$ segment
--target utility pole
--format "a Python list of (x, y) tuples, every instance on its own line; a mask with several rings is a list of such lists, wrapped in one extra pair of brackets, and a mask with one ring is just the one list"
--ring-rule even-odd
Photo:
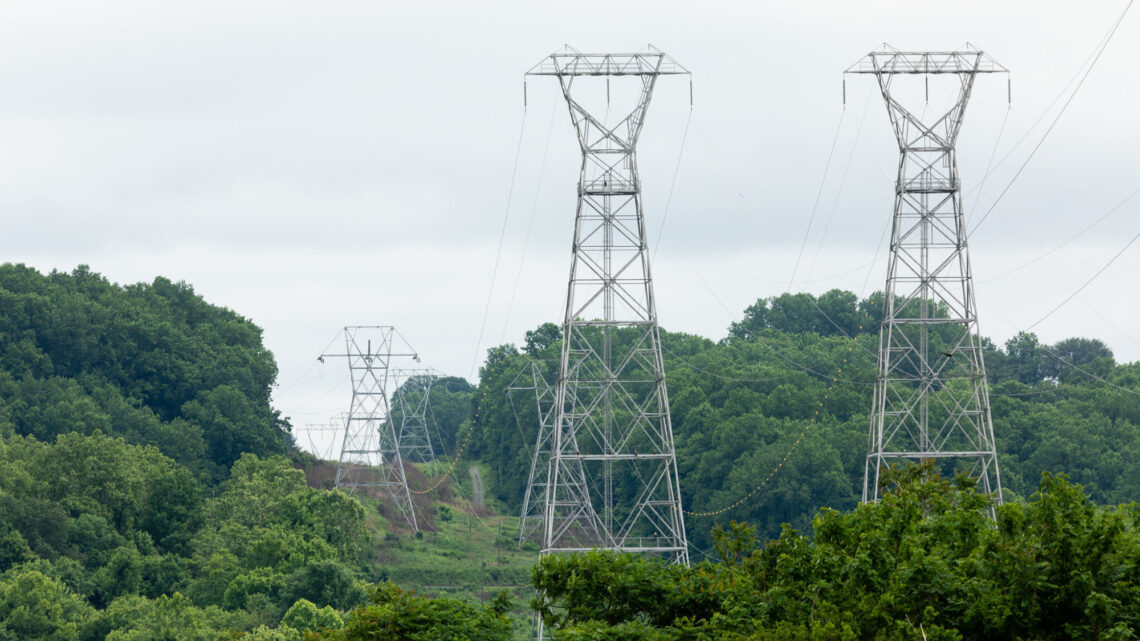
[[(556, 383), (543, 518), (542, 555), (602, 549), (653, 554), (685, 565), (689, 560), (671, 425), (635, 149), (657, 80), (663, 75), (690, 75), (670, 57), (651, 47), (639, 53), (587, 54), (568, 48), (545, 58), (525, 75), (557, 77), (578, 137), (582, 155), (559, 373)], [(614, 106), (610, 119), (611, 82), (632, 104)]]
[[(888, 46), (855, 62), (845, 73), (876, 76), (900, 150), (876, 380), (862, 500), (869, 503), (880, 500), (880, 473), (891, 463), (935, 459), (943, 472), (966, 471), (978, 479), (979, 489), (1001, 503), (1001, 489), (970, 261), (955, 146), (977, 74), (1009, 72), (977, 48), (944, 52), (902, 52)], [(929, 93), (931, 79), (949, 84), (953, 97), (948, 111), (925, 118), (902, 104), (907, 88), (897, 85), (922, 77), (923, 85), (909, 87), (911, 97)]]
[(321, 354), (319, 361), (332, 357), (345, 358), (348, 362), (353, 389), (335, 481), (336, 487), (352, 491), (381, 490), (386, 493), (399, 512), (407, 521), (414, 532), (419, 532), (398, 441), (390, 414), (388, 386), (391, 381), (390, 370), (395, 361), (410, 359), (418, 363), (418, 355), (392, 326), (345, 326), (346, 351), (342, 354)]

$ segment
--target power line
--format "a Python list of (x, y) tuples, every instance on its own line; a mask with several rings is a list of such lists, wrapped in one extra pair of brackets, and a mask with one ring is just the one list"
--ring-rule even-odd
[(663, 351), (669, 353), (672, 358), (683, 363), (685, 367), (703, 374), (731, 382), (750, 383), (763, 383), (783, 380), (787, 381), (787, 375), (774, 376), (766, 378), (752, 379), (733, 377), (707, 370), (695, 365), (690, 361), (678, 355), (670, 349), (663, 345)]
[[(808, 285), (817, 283), (826, 282), (838, 279), (847, 281), (843, 277), (860, 271), (867, 267), (871, 267), (879, 261), (877, 257), (871, 261), (866, 262), (840, 272), (814, 278), (810, 278), (797, 281), (798, 285)], [(728, 267), (726, 270), (753, 281), (768, 284), (778, 284), (786, 282), (782, 279), (778, 280), (762, 278), (736, 268)]]
[[(712, 288), (684, 251), (671, 235), (670, 239), (679, 247), (682, 256), (694, 275), (710, 295), (725, 311), (731, 321), (735, 322), (739, 320), (738, 315), (730, 309)], [(766, 348), (779, 358), (787, 362), (797, 369), (825, 379), (832, 378), (795, 361), (779, 352), (762, 340), (756, 342)], [(858, 344), (855, 338), (843, 332), (842, 328), (821, 309), (812, 296), (812, 303), (820, 313), (846, 337)], [(843, 380), (842, 382), (857, 385), (874, 385), (872, 383), (850, 380)], [(870, 354), (876, 355), (860, 344), (859, 348)]]
[[(705, 517), (714, 516), (728, 512), (744, 504), (751, 498), (765, 488), (767, 484), (780, 472), (789, 459), (795, 452), (811, 428), (817, 424), (824, 407), (824, 403), (833, 391), (834, 385), (830, 385), (811, 418), (778, 463), (765, 478), (748, 492), (728, 505), (717, 509), (705, 511), (685, 511), (685, 514), (690, 516)], [(844, 359), (842, 364), (837, 370), (833, 380), (838, 380), (838, 376), (848, 364), (848, 359)]]
[(481, 347), (487, 320), (491, 305), (505, 237), (514, 190), (526, 121), (527, 111), (524, 105), (522, 118), (508, 193), (492, 275), (491, 281), (474, 353), (470, 376), (474, 378), (476, 371)]
[(652, 264), (655, 260), (658, 251), (660, 247), (660, 243), (671, 204), (688, 135), (692, 118), (693, 108), (690, 104), (690, 109), (687, 118), (674, 170), (670, 187), (666, 201), (653, 252), (650, 262)]
[(864, 106), (850, 151), (837, 189), (822, 233), (819, 240), (815, 254), (808, 272), (807, 279), (810, 281), (822, 250), (823, 246), (842, 195), (857, 146), (857, 142), (864, 124), (866, 116), (869, 110), (869, 106), (872, 93), (868, 92), (868, 97)]
[(887, 236), (891, 229), (892, 223), (892, 219), (886, 219), (884, 226), (872, 260), (868, 265), (868, 270), (863, 283), (859, 296), (863, 297), (866, 293), (875, 264), (878, 262), (880, 253), (886, 240)]
[(500, 342), (505, 342), (510, 319), (524, 267), (541, 191), (555, 119), (558, 103), (552, 100), (551, 115), (546, 142), (544, 147), (531, 210), (524, 238), (520, 260), (510, 298), (508, 304), (502, 332), (500, 336)]
[(1076, 300), (1080, 302), (1090, 311), (1097, 316), (1108, 325), (1119, 333), (1122, 337), (1136, 345), (1140, 346), (1140, 341), (1138, 341), (1130, 335), (1105, 315), (1085, 300), (1078, 296)]
[(1101, 216), (1072, 236), (1061, 243), (1029, 261), (996, 276), (986, 279), (981, 282), (986, 282), (1000, 279), (1036, 263), (1058, 251), (1073, 242), (1086, 233), (1098, 225), (1120, 209), (1140, 193), (1140, 188), (1136, 189)]
[[(1098, 41), (1084, 61), (1079, 65), (1071, 77), (1060, 89), (1057, 94), (1028, 129), (1024, 133), (983, 176), (982, 181), (965, 192), (965, 197), (979, 189), (992, 172), (1004, 164), (1046, 117), (1053, 108), (1061, 99), (1069, 88), (1080, 77), (1081, 73), (1089, 64), (1106, 39), (1107, 34)], [(967, 223), (973, 215), (973, 208), (968, 216)], [(1007, 109), (1007, 117), (1009, 113)]]
[(349, 375), (346, 374), (335, 383), (335, 385), (316, 397), (300, 405), (295, 406), (287, 410), (282, 410), (282, 413), (286, 415), (297, 413), (296, 410), (305, 409), (326, 398), (331, 394), (341, 389), (342, 385), (349, 380)]
[(786, 291), (790, 291), (795, 281), (795, 276), (807, 243), (813, 223), (826, 182), (836, 147), (842, 128), (843, 121), (846, 114), (845, 108), (841, 113), (831, 145), (828, 157), (820, 184), (811, 211), (808, 224), (795, 262), (793, 267)]
[(1140, 233), (1137, 233), (1106, 263), (1087, 280), (1067, 297), (1034, 323), (1028, 326), (1024, 331), (1029, 331), (1043, 322), (1062, 307), (1067, 304), (1104, 272), (1130, 247), (1140, 238)]
[(979, 226), (986, 220), (1019, 177), (1040, 148), (1069, 106), (1086, 80), (1110, 42), (1132, 5), (1134, 0), (1130, 0), (1125, 8), (1111, 28), (1100, 49), (1087, 68), (1085, 72), (1069, 97), (1064, 103), (1042, 136), (1010, 180), (986, 212), (970, 230), (966, 236), (972, 236)]
[[(282, 394), (290, 390), (298, 384), (315, 368), (320, 364), (320, 361), (312, 361), (309, 367), (304, 372), (288, 385), (276, 391), (277, 393)], [(327, 352), (340, 337), (339, 332), (332, 337), (332, 338), (322, 351), (322, 353)]]
[[(1043, 344), (1039, 344), (1040, 348), (1057, 357), (1058, 361), (1067, 367), (1073, 369), (1109, 386), (1119, 390), (1136, 396), (1140, 396), (1140, 392), (1113, 383), (1096, 374), (1085, 369), (1077, 365), (1070, 360), (1065, 358), (1048, 346)], [(991, 310), (1004, 320), (1012, 327), (1017, 329), (1017, 325), (1013, 322), (998, 309), (995, 308)], [(1136, 241), (1135, 237), (1129, 241), (1129, 245)], [(1027, 329), (1018, 331), (1029, 331)], [(1136, 237), (1140, 237), (1139, 233)], [(1032, 328), (1036, 323), (1029, 328)]]
[(1140, 396), (1140, 392), (1116, 384), (1106, 379), (1077, 365), (1070, 360), (1064, 357), (1048, 346), (1044, 345), (1039, 345), (1039, 347), (1053, 355), (1063, 364), (1096, 380), (1116, 389), (1136, 396)]
[(981, 180), (977, 186), (977, 195), (971, 209), (970, 207), (971, 214), (976, 210), (979, 202), (984, 192), (984, 186), (991, 173), (995, 156), (1010, 115), (1012, 109), (1009, 105), (1000, 126), (984, 172)]

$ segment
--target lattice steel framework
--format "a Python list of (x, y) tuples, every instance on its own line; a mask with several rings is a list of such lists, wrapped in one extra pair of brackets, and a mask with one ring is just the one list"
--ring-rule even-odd
[(294, 436), (297, 441), (298, 432), (304, 432), (309, 451), (321, 461), (331, 461), (334, 457), (338, 457), (338, 444), (342, 441), (347, 417), (347, 413), (340, 413), (330, 419), (329, 423), (319, 424), (310, 423), (299, 429), (294, 426)]
[[(565, 311), (560, 369), (555, 391), (547, 491), (544, 498), (542, 554), (572, 552), (599, 548), (656, 554), (681, 564), (689, 561), (651, 275), (635, 150), (656, 82), (660, 76), (689, 72), (655, 48), (631, 54), (586, 54), (569, 49), (551, 55), (527, 72), (527, 76), (552, 76), (558, 78), (582, 151), (570, 276)], [(587, 108), (578, 93), (589, 77), (604, 78), (607, 96), (611, 79), (637, 83), (638, 96), (632, 109), (612, 123)], [(585, 470), (585, 492), (578, 487), (579, 470)], [(599, 527), (596, 532), (581, 524), (595, 519)]]
[[(534, 409), (534, 423), (538, 427), (529, 475), (519, 523), (519, 546), (528, 540), (541, 540), (543, 530), (546, 498), (549, 485), (555, 400), (555, 388), (548, 383), (538, 363), (531, 360), (530, 367), (521, 371), (508, 388), (509, 399), (517, 417), (520, 421), (514, 399), (515, 392), (527, 392), (533, 395)], [(578, 522), (574, 527), (595, 536), (599, 535), (598, 518), (588, 497), (585, 470), (580, 460), (565, 466), (560, 482), (567, 503), (580, 506), (581, 510), (576, 516)], [(524, 410), (524, 416), (530, 417), (530, 412)], [(576, 445), (570, 445), (576, 451)]]
[[(1008, 71), (983, 52), (975, 49), (946, 52), (905, 52), (889, 49), (870, 53), (845, 72), (852, 74), (871, 74), (876, 76), (900, 150), (884, 307), (862, 501), (878, 501), (880, 473), (888, 464), (910, 460), (937, 459), (945, 469), (965, 470), (979, 479), (979, 489), (1001, 500), (1000, 481), (964, 219), (955, 145), (977, 74)], [(930, 76), (943, 74), (955, 76), (953, 105), (928, 124), (892, 95), (892, 81), (903, 74)]]
[(336, 486), (348, 490), (384, 492), (415, 532), (418, 528), (395, 428), (390, 418), (388, 387), (392, 380), (390, 368), (397, 362), (419, 358), (415, 352), (392, 326), (346, 326), (345, 330), (346, 352), (342, 354), (322, 354), (320, 358), (341, 357), (347, 360), (353, 387), (352, 400), (346, 421), (343, 441), (335, 481)]
[[(434, 451), (429, 432), (427, 418), (431, 388), (436, 376), (436, 371), (427, 369), (394, 369), (391, 378), (397, 385), (393, 401), (399, 412), (399, 426), (397, 442), (402, 456), (410, 461), (423, 463), (435, 460)], [(416, 390), (409, 390), (407, 386), (416, 381)]]

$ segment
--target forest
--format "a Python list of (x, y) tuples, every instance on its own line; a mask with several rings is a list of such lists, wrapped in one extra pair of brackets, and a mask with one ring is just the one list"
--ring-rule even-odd
[[(700, 551), (712, 548), (711, 529), (732, 520), (750, 523), (764, 539), (778, 536), (784, 523), (806, 530), (821, 506), (850, 511), (860, 499), (882, 303), (881, 294), (860, 300), (850, 292), (834, 290), (817, 297), (794, 293), (756, 301), (719, 341), (664, 331), (662, 338), (677, 457), (690, 540)], [(1140, 460), (1140, 365), (1115, 363), (1110, 349), (1098, 339), (1072, 338), (1047, 346), (1031, 334), (1021, 333), (1002, 346), (983, 341), (1005, 500), (1020, 501), (1036, 491), (1043, 472), (1064, 473), (1098, 502), (1106, 505), (1130, 502), (1140, 497), (1140, 468), (1130, 462)], [(509, 344), (492, 349), (480, 378), (481, 412), (472, 436), (471, 456), (490, 463), (500, 499), (515, 510), (525, 489), (537, 420), (534, 401), (508, 391), (520, 373), (525, 377), (532, 359), (542, 364), (547, 381), (553, 383), (557, 371), (559, 327), (548, 324), (527, 333), (521, 349)]]
[[(1140, 428), (1140, 370), (1117, 362), (1104, 342), (1079, 336), (1048, 345), (1025, 332), (999, 346), (987, 340), (985, 355), (1005, 499), (991, 522), (987, 503), (966, 478), (945, 478), (929, 465), (889, 473), (883, 502), (859, 506), (882, 299), (838, 291), (759, 298), (718, 340), (662, 331), (668, 388), (693, 565), (687, 569), (633, 556), (599, 553), (534, 560), (528, 604), (505, 594), (479, 601), (415, 591), (386, 581), (382, 551), (416, 539), (383, 519), (383, 509), (306, 476), (318, 463), (296, 447), (287, 418), (271, 406), (277, 367), (255, 322), (203, 300), (189, 285), (158, 278), (148, 284), (117, 285), (84, 267), (68, 273), (0, 265), (0, 639), (191, 639), (510, 639), (528, 626), (517, 613), (533, 605), (560, 639), (1129, 639), (1140, 629)], [(548, 322), (527, 333), (521, 342), (490, 348), (475, 385), (454, 377), (435, 382), (430, 397), (439, 451), (482, 467), (491, 509), (518, 515), (538, 424), (533, 392), (520, 389), (534, 362), (550, 384), (558, 367), (559, 327)], [(440, 502), (432, 509), (440, 526), (452, 513)], [(429, 464), (414, 472), (429, 477), (440, 472)]]

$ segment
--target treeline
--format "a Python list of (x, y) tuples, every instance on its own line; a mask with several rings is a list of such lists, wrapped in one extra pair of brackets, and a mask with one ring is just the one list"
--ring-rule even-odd
[(599, 552), (576, 556), (545, 557), (534, 571), (535, 603), (555, 640), (730, 641), (900, 641), (1133, 639), (1140, 626), (1140, 511), (1136, 505), (1100, 507), (1064, 478), (1046, 474), (1028, 500), (997, 507), (995, 522), (988, 519), (988, 499), (976, 493), (972, 479), (946, 480), (917, 465), (888, 476), (883, 502), (861, 505), (849, 512), (822, 509), (813, 519), (809, 536), (788, 527), (775, 539), (762, 544), (752, 528), (731, 522), (714, 534), (718, 560), (684, 568), (641, 557)]
[[(986, 343), (986, 360), (1007, 505), (999, 509), (996, 529), (983, 519), (982, 498), (930, 474), (904, 479), (883, 505), (855, 507), (864, 457), (881, 301), (835, 290), (817, 298), (803, 293), (758, 301), (719, 341), (665, 331), (663, 341), (682, 490), (694, 559), (711, 561), (685, 571), (630, 558), (596, 555), (544, 562), (534, 581), (546, 596), (539, 604), (560, 639), (838, 638), (968, 638), (1127, 638), (1136, 631), (1136, 509), (1099, 507), (1140, 497), (1140, 370), (1117, 362), (1100, 341), (1076, 338), (1045, 346), (1026, 333), (1001, 346)], [(0, 265), (0, 639), (208, 640), (241, 637), (253, 640), (400, 638), (505, 639), (512, 627), (504, 598), (479, 607), (374, 584), (382, 516), (341, 492), (308, 487), (284, 419), (269, 403), (277, 369), (256, 325), (230, 310), (210, 305), (183, 282), (118, 286), (84, 268), (45, 275), (23, 266)], [(538, 422), (530, 363), (552, 385), (557, 369), (560, 328), (547, 323), (526, 334), (521, 345), (490, 349), (476, 388), (459, 377), (432, 380), (429, 416), (437, 453), (480, 461), (495, 506), (515, 512), (523, 496)], [(427, 380), (411, 379), (404, 392), (409, 404), (422, 397)], [(1052, 475), (1038, 488), (1043, 471), (1066, 474), (1089, 494)]]
[(8, 437), (0, 451), (0, 510), (4, 515), (0, 551), (0, 639), (164, 639), (211, 640), (261, 625), (274, 625), (307, 610), (324, 611), (326, 619), (365, 600), (366, 592), (360, 561), (369, 541), (360, 504), (339, 491), (313, 490), (285, 456), (262, 459), (252, 454), (242, 455), (227, 479), (207, 499), (186, 470), (151, 447), (135, 446), (97, 432), (91, 436), (63, 435), (52, 445), (26, 437)]
[(360, 502), (340, 492), (311, 489), (291, 459), (288, 425), (269, 404), (277, 369), (256, 325), (229, 310), (209, 305), (187, 285), (157, 278), (153, 283), (120, 287), (82, 267), (73, 272), (44, 274), (22, 266), (0, 265), (0, 640), (216, 639), (259, 626), (286, 624), (297, 630), (339, 625), (339, 613), (367, 600), (366, 561), (372, 541)]
[(192, 472), (200, 482), (219, 482), (243, 452), (284, 454), (291, 443), (280, 414), (270, 407), (270, 392), (278, 371), (271, 353), (261, 343), (261, 329), (232, 311), (207, 304), (189, 285), (158, 278), (151, 284), (117, 286), (82, 266), (70, 273), (41, 274), (23, 265), (0, 264), (0, 423), (18, 434), (49, 442), (67, 433), (91, 434), (97, 430), (142, 445), (151, 445)]
[[(688, 568), (651, 557), (605, 552), (544, 557), (534, 569), (531, 583), (537, 594), (532, 603), (553, 641), (900, 641), (1132, 639), (1140, 625), (1140, 511), (1136, 505), (1100, 507), (1065, 477), (1045, 474), (1029, 499), (997, 506), (990, 521), (991, 499), (978, 493), (971, 478), (943, 479), (930, 463), (887, 472), (883, 501), (844, 512), (824, 508), (812, 519), (810, 535), (785, 527), (778, 538), (764, 542), (751, 527), (733, 522), (714, 531), (715, 555)], [(479, 607), (450, 598), (426, 598), (387, 583), (367, 587), (367, 601), (343, 612), (299, 599), (275, 625), (260, 625), (240, 637), (251, 641), (334, 641), (460, 639), (475, 641), (508, 641), (513, 629), (505, 594)], [(134, 621), (131, 632), (112, 631), (108, 639), (221, 639), (220, 629), (207, 626), (226, 613), (218, 608), (198, 609), (178, 594), (172, 598), (118, 600), (93, 620)], [(33, 570), (0, 583), (0, 609), (10, 600), (35, 604), (18, 615), (46, 610), (59, 618), (82, 621), (85, 605)], [(84, 629), (77, 624), (60, 630), (75, 632)]]
[[(663, 331), (664, 355), (681, 486), (690, 540), (702, 550), (711, 548), (711, 529), (730, 520), (746, 521), (757, 528), (761, 538), (778, 536), (784, 523), (806, 529), (819, 507), (853, 510), (861, 492), (882, 305), (880, 293), (861, 300), (850, 292), (835, 290), (822, 295), (787, 294), (755, 302), (719, 341)], [(1019, 334), (1002, 346), (983, 340), (995, 431), (1006, 500), (1031, 495), (1043, 471), (1066, 473), (1104, 505), (1140, 499), (1140, 427), (1140, 365), (1115, 363), (1111, 352), (1101, 341), (1077, 337), (1044, 346), (1033, 334)], [(481, 371), (470, 451), (495, 473), (493, 487), (499, 500), (515, 511), (524, 495), (538, 421), (532, 392), (508, 389), (530, 385), (530, 362), (536, 361), (548, 384), (555, 382), (559, 353), (559, 328), (549, 323), (527, 333), (521, 349), (509, 344), (491, 349)]]

